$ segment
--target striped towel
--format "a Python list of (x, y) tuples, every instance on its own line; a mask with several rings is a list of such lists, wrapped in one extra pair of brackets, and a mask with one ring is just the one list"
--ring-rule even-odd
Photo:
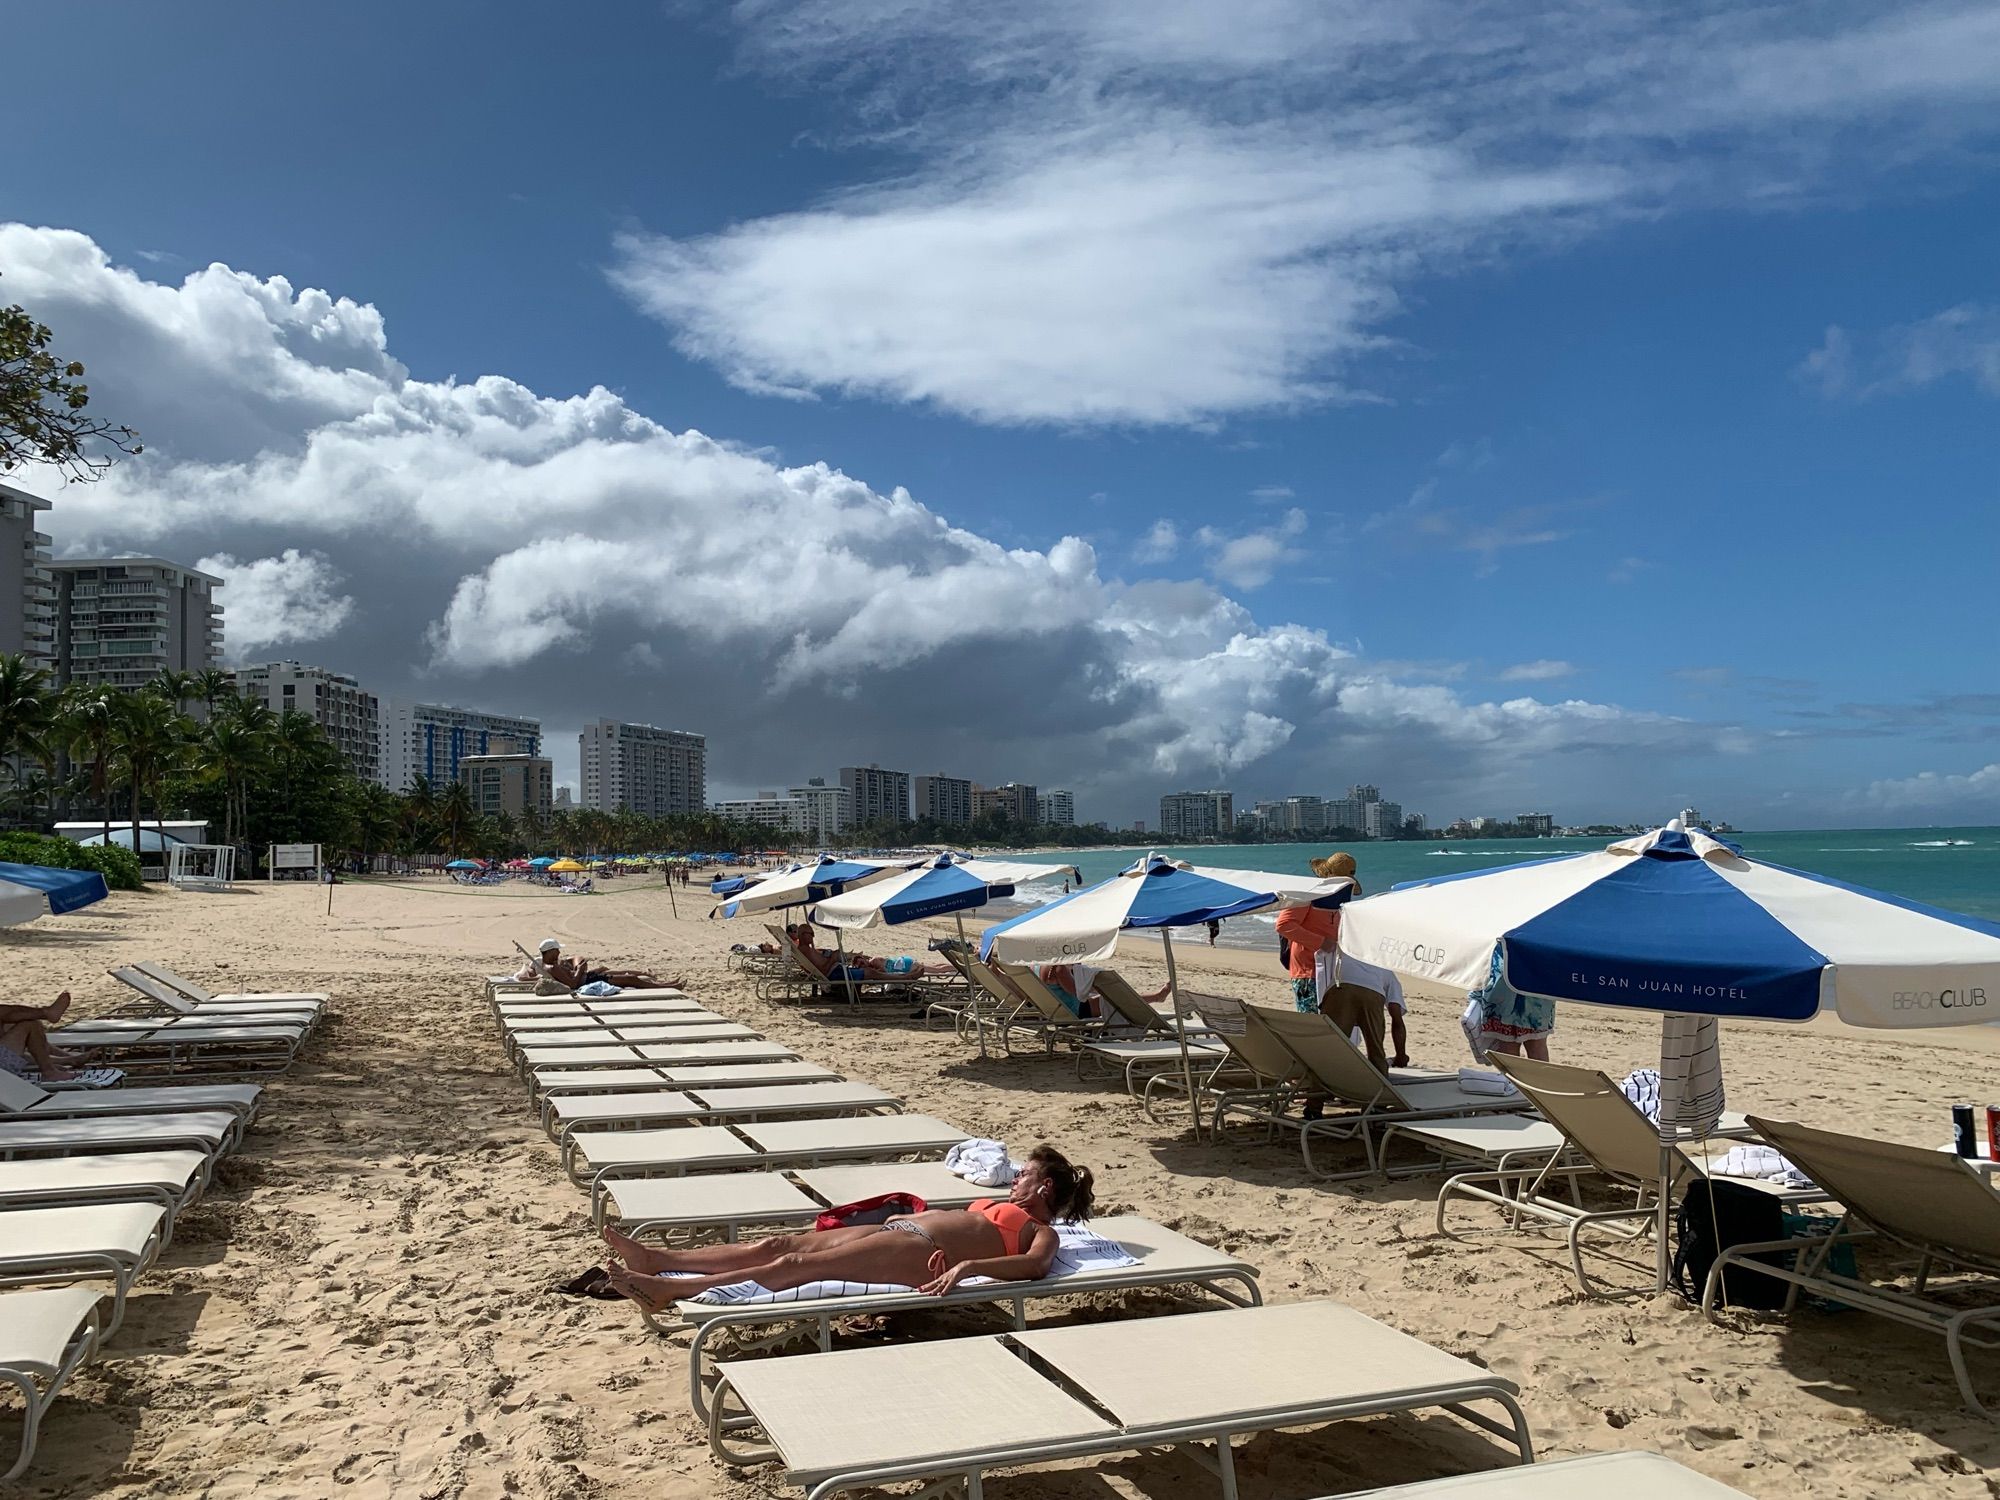
[(1658, 1115), (1656, 1120), (1662, 1139), (1669, 1142), (1684, 1136), (1704, 1136), (1712, 1132), (1724, 1111), (1725, 1093), (1719, 1047), (1719, 1026), (1716, 1017), (1669, 1013), (1663, 1017)]
[(114, 1087), (126, 1078), (125, 1070), (112, 1067), (95, 1067), (78, 1071), (75, 1076), (67, 1080), (51, 1081), (39, 1078), (36, 1074), (28, 1075), (45, 1089), (51, 1091), (102, 1089)]
[[(773, 1291), (751, 1280), (720, 1287), (689, 1300), (706, 1305), (785, 1304), (834, 1298), (902, 1296), (913, 1290), (901, 1284), (828, 1281), (808, 1283), (792, 1289)], [(1078, 1223), (1060, 1222), (1054, 1225), (1061, 1243), (1046, 1281), (1086, 1271), (1130, 1267), (1140, 1263), (1120, 1246)], [(997, 1284), (994, 1279), (981, 1277), (961, 1282), (962, 1288)]]

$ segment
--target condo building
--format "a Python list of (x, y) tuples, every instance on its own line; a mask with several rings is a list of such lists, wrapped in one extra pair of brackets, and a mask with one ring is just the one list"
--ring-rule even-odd
[(935, 774), (918, 776), (914, 778), (915, 818), (947, 825), (967, 825), (973, 820), (973, 783), (968, 779)]
[(905, 823), (910, 820), (911, 794), (911, 777), (906, 771), (890, 770), (872, 764), (861, 767), (842, 767), (839, 771), (840, 783), (849, 793), (853, 826), (866, 826), (879, 823)]
[(381, 717), (380, 780), (390, 790), (403, 791), (421, 776), (436, 789), (458, 779), (461, 762), (468, 756), (507, 754), (539, 755), (541, 748), (541, 726), (538, 720), (442, 705), (396, 700)]
[(59, 683), (75, 682), (124, 689), (141, 687), (166, 672), (198, 672), (221, 667), (223, 639), (222, 604), (214, 597), (222, 579), (162, 558), (130, 557), (113, 559), (65, 560), (45, 564), (55, 583), (55, 672)]
[(1233, 794), (1228, 790), (1179, 791), (1160, 798), (1160, 833), (1163, 838), (1187, 840), (1224, 835), (1234, 831)]
[(273, 713), (300, 712), (314, 719), (357, 777), (372, 781), (380, 780), (381, 746), (380, 706), (376, 695), (361, 688), (354, 677), (292, 660), (237, 668), (231, 675), (238, 695), (259, 700)]
[(653, 817), (702, 813), (706, 808), (706, 737), (698, 733), (602, 719), (586, 727), (579, 736), (581, 803), (586, 808), (608, 811), (627, 810)]
[(504, 814), (514, 818), (546, 816), (554, 807), (553, 767), (550, 759), (527, 753), (466, 755), (459, 762), (459, 779), (465, 784), (472, 805), (482, 816), (495, 817)]
[(50, 502), (11, 486), (0, 483), (0, 601), (18, 601), (0, 604), (0, 653), (25, 655), (33, 664), (54, 669), (56, 630), (56, 585), (50, 569), (50, 537), (38, 529), (39, 514), (49, 509)]

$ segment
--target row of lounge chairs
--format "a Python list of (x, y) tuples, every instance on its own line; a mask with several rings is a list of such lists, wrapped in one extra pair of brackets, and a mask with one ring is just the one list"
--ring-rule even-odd
[[(70, 1376), (119, 1331), (132, 1287), (170, 1243), (180, 1214), (202, 1195), (219, 1160), (239, 1148), (262, 1102), (262, 1086), (253, 1082), (157, 1085), (144, 1082), (102, 1090), (49, 1088), (0, 1070), (0, 1287), (0, 1376), (23, 1400), (18, 1456), (0, 1480), (13, 1479), (31, 1463), (44, 1415)], [(325, 1013), (324, 994), (213, 995), (159, 965), (112, 971), (143, 999), (107, 1017), (72, 1022), (52, 1034), (67, 1047), (88, 1049), (92, 1064), (110, 1062), (139, 1076), (268, 1072), (280, 1056), (288, 1062)]]
[[(681, 1301), (666, 1315), (640, 1314), (654, 1328), (689, 1331), (689, 1403), (708, 1423), (713, 1451), (731, 1465), (781, 1461), (790, 1481), (817, 1497), (909, 1479), (962, 1480), (975, 1496), (988, 1469), (1171, 1447), (1198, 1457), (1234, 1495), (1232, 1438), (1366, 1415), (1442, 1408), (1503, 1439), (1526, 1461), (1533, 1446), (1511, 1382), (1331, 1301), (1264, 1307), (1254, 1266), (1138, 1217), (1105, 1216), (1088, 1226), (1133, 1263), (1079, 1266), (1036, 1282), (964, 1284), (942, 1299), (903, 1288), (803, 1288), (784, 1294)], [(598, 1000), (491, 995), (496, 1026), (546, 1127), (553, 1101), (675, 1094), (698, 1108), (666, 1104), (671, 1124), (632, 1114), (612, 1129), (579, 1120), (563, 1136), (571, 1177), (592, 1191), (592, 1220), (673, 1243), (806, 1226), (825, 1208), (894, 1191), (915, 1192), (933, 1207), (959, 1206), (992, 1192), (952, 1175), (936, 1158), (969, 1134), (945, 1122), (883, 1106), (862, 1114), (799, 1109), (791, 1119), (767, 1121), (727, 1104), (733, 1090), (798, 1089), (866, 1089), (763, 1039), (723, 1038), (677, 1045), (631, 1039), (632, 1031), (676, 1023), (626, 1008), (688, 998), (626, 994)], [(1008, 1313), (1010, 1333), (834, 1352), (831, 1331), (842, 1318), (972, 1305)], [(1029, 1307), (1077, 1294), (1169, 1286), (1197, 1289), (1224, 1305), (1223, 1311), (1030, 1330)], [(1650, 1454), (1593, 1461), (1631, 1472), (1631, 1500), (1734, 1495)], [(1529, 1487), (1476, 1491), (1496, 1497), (1580, 1495), (1571, 1465), (1517, 1472)], [(804, 1331), (819, 1351), (790, 1358), (742, 1357), (788, 1346)], [(521, 1038), (567, 1035), (555, 1048)], [(715, 1359), (725, 1335), (739, 1357)]]

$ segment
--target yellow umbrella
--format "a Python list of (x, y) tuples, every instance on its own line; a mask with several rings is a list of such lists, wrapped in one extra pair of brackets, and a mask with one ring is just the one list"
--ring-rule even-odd
[(546, 868), (553, 872), (564, 873), (574, 873), (583, 871), (585, 866), (573, 859), (565, 858), (555, 862)]

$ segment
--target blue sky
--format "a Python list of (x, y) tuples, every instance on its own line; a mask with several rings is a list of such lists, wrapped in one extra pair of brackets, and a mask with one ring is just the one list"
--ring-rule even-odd
[(749, 0), (735, 7), (440, 5), (309, 10), (200, 4), (13, 16), (23, 116), (47, 134), (0, 187), (0, 292), (42, 313), (152, 450), (51, 515), (59, 546), (216, 559), (237, 649), (351, 669), (380, 689), (541, 713), (558, 740), (598, 713), (708, 729), (717, 794), (775, 785), (858, 759), (1076, 787), (1083, 815), (1126, 821), (1174, 785), (1226, 784), (1246, 799), (1373, 780), (1437, 819), (1546, 806), (1565, 818), (1641, 816), (1690, 801), (1763, 826), (2000, 819), (2000, 698), (1991, 649), (2000, 419), (1999, 20), (1989, 5), (1684, 6), (1666, 18), (1579, 3), (1489, 7), (1137, 0), (979, 10), (876, 0)]

